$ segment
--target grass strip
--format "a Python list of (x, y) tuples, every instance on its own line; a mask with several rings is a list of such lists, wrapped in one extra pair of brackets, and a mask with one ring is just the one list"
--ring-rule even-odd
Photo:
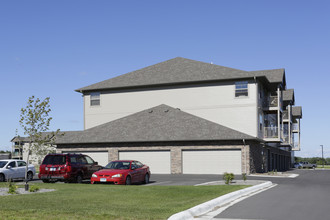
[[(57, 190), (53, 192), (24, 195), (6, 196), (0, 197), (0, 207), (1, 219), (46, 219), (50, 220), (57, 219), (161, 219), (166, 219), (173, 214), (187, 209), (220, 196), (246, 187), (248, 186), (227, 185), (213, 186), (138, 186), (95, 185), (87, 184), (45, 184), (41, 183), (39, 184), (32, 184), (44, 188), (51, 188)], [(2, 183), (0, 187), (4, 187), (7, 185)]]

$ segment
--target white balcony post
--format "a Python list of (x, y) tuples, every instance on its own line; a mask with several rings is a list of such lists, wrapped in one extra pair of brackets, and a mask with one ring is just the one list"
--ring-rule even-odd
[(281, 128), (280, 124), (281, 126), (280, 115), (280, 88), (278, 85), (277, 92), (277, 100), (278, 98), (277, 102), (278, 101), (277, 105), (277, 109), (278, 125), (278, 137), (280, 141), (281, 137)]
[(292, 136), (291, 125), (291, 105), (288, 105), (288, 128), (289, 142), (290, 146), (292, 143), (291, 134)]

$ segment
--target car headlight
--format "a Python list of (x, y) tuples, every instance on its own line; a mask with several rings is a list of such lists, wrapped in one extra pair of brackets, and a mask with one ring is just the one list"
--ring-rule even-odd
[(117, 178), (122, 177), (122, 174), (115, 174), (117, 175), (113, 175), (112, 178)]
[(97, 175), (96, 174), (92, 174), (92, 177), (97, 178)]

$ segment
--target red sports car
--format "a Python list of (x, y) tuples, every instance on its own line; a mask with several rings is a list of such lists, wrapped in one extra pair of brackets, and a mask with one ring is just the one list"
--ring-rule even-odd
[(92, 174), (91, 181), (92, 184), (99, 183), (103, 183), (124, 184), (129, 185), (135, 183), (142, 182), (146, 184), (149, 183), (150, 175), (150, 171), (148, 166), (141, 163), (142, 162), (131, 160), (118, 160), (111, 162), (102, 169)]

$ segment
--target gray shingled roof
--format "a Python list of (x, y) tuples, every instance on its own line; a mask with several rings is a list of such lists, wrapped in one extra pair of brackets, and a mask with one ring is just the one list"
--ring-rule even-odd
[(179, 57), (153, 65), (128, 73), (97, 83), (75, 90), (79, 92), (86, 91), (109, 89), (113, 89), (133, 87), (137, 87), (161, 85), (170, 85), (183, 83), (204, 82), (224, 80), (253, 78), (254, 76), (267, 78), (269, 82), (279, 83), (283, 81), (284, 73), (284, 69), (274, 70), (253, 71), (251, 72), (226, 67)]
[(256, 76), (265, 76), (271, 84), (272, 83), (280, 83), (285, 81), (285, 69), (281, 68), (283, 69), (262, 70), (256, 71), (250, 71), (250, 73), (255, 75)]
[(156, 142), (179, 141), (198, 141), (221, 140), (240, 140), (244, 139), (249, 140), (256, 140), (256, 138), (251, 136), (195, 116), (166, 105), (161, 105), (156, 107), (136, 113), (83, 131), (71, 132), (61, 137), (57, 138), (56, 143), (58, 144), (97, 143), (117, 143), (140, 142)]
[[(12, 141), (10, 142), (28, 142), (32, 139), (29, 137), (16, 136), (10, 140)], [(42, 132), (42, 138), (48, 138), (53, 136), (50, 136), (54, 133), (51, 131), (48, 132)], [(60, 131), (57, 136), (58, 137), (64, 134), (66, 134), (66, 132)], [(68, 131), (69, 133), (73, 131)], [(47, 137), (48, 136), (50, 137)]]
[(288, 90), (284, 90), (283, 93), (283, 101), (293, 101), (294, 103), (294, 89), (286, 89)]
[(292, 107), (292, 113), (293, 117), (303, 118), (302, 117), (302, 107), (300, 106), (296, 106)]

